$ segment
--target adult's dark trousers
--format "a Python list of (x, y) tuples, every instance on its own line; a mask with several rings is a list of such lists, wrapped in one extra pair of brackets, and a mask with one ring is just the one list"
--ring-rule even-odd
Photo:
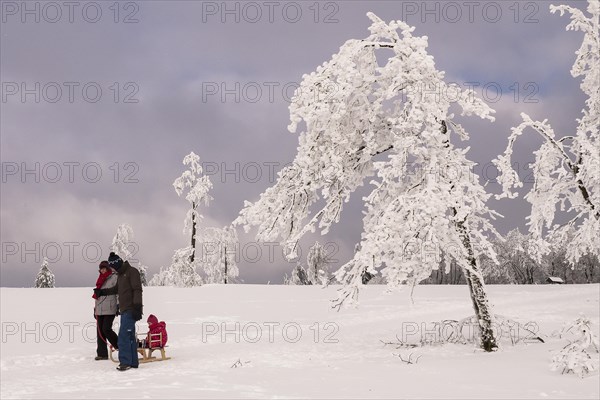
[(135, 321), (132, 314), (132, 310), (127, 310), (121, 314), (119, 336), (118, 334), (119, 361), (121, 365), (127, 365), (136, 368), (138, 367), (139, 363), (137, 348), (137, 340), (135, 330)]
[(111, 344), (114, 348), (118, 348), (118, 336), (114, 331), (112, 327), (115, 315), (96, 315), (97, 323), (97, 356), (102, 357), (108, 357), (107, 342)]

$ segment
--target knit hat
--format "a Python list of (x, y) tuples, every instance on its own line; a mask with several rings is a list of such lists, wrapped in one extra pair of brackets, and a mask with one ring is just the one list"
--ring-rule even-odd
[(109, 264), (108, 261), (101, 261), (99, 265), (99, 269), (105, 268), (107, 269), (109, 268)]
[(113, 252), (111, 252), (108, 258), (108, 262), (110, 266), (116, 270), (119, 270), (123, 263), (123, 260), (117, 255)]

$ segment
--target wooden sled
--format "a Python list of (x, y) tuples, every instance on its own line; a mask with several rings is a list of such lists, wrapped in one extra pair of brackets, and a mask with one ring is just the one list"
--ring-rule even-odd
[[(140, 347), (137, 348), (137, 352), (139, 353), (139, 358), (138, 356), (139, 363), (145, 363), (157, 361), (162, 361), (167, 360), (172, 358), (166, 356), (165, 347), (156, 347), (152, 348)], [(150, 338), (152, 342), (157, 341), (160, 343), (162, 342), (162, 333), (155, 334), (151, 334)], [(110, 348), (109, 356), (112, 362), (119, 363), (118, 359), (114, 360), (113, 353), (117, 351), (111, 345)], [(160, 358), (153, 356), (153, 352), (160, 351)], [(144, 339), (147, 338), (148, 334), (138, 334), (138, 336), (142, 336)]]

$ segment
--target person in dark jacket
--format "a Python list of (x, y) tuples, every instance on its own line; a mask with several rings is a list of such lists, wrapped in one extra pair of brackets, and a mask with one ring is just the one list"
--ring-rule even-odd
[(121, 322), (118, 338), (119, 356), (120, 365), (116, 368), (121, 371), (125, 371), (131, 368), (138, 368), (139, 363), (137, 349), (137, 341), (135, 329), (135, 322), (141, 320), (143, 313), (142, 292), (143, 290), (139, 271), (131, 266), (128, 261), (124, 261), (115, 253), (111, 252), (108, 259), (109, 265), (117, 271), (118, 275), (117, 289)]
[(108, 360), (107, 340), (111, 344), (113, 348), (118, 349), (118, 339), (117, 335), (112, 328), (113, 322), (117, 313), (117, 294), (105, 295), (100, 295), (102, 289), (110, 289), (116, 287), (117, 283), (117, 274), (109, 265), (107, 261), (102, 261), (99, 266), (99, 274), (94, 291), (93, 298), (95, 299), (94, 316), (96, 320), (97, 330), (97, 355), (94, 360)]

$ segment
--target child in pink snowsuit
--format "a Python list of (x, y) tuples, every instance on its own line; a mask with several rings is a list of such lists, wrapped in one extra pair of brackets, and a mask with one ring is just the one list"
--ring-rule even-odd
[(151, 348), (165, 347), (168, 338), (166, 328), (166, 323), (163, 321), (159, 322), (156, 316), (152, 314), (147, 319), (149, 330), (148, 334), (146, 338), (143, 342), (142, 347)]

